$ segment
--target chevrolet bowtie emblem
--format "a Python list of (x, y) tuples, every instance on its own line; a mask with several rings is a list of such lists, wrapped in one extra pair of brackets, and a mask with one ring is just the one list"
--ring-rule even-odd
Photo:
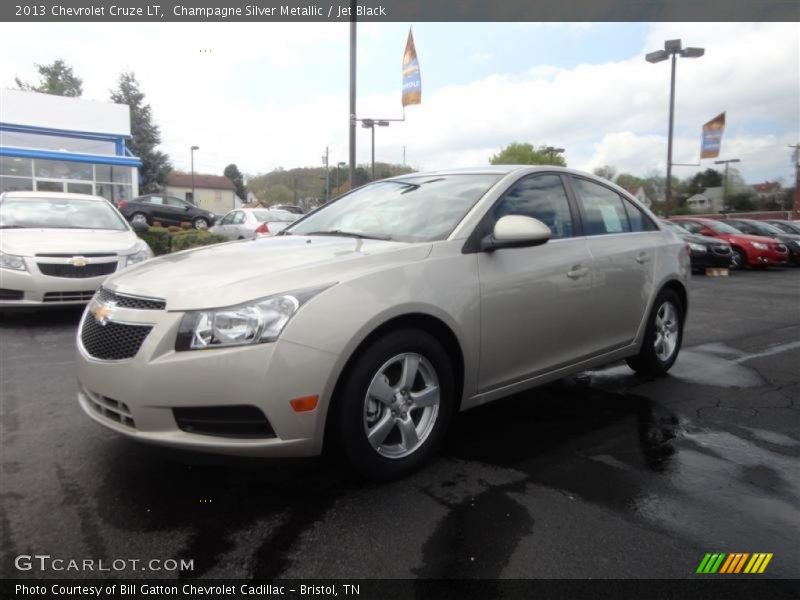
[(68, 264), (70, 264), (76, 267), (84, 267), (88, 264), (88, 260), (82, 256), (74, 256), (68, 260)]
[(91, 311), (93, 316), (95, 320), (99, 325), (104, 326), (110, 321), (110, 317), (113, 313), (114, 306), (110, 304), (97, 304)]

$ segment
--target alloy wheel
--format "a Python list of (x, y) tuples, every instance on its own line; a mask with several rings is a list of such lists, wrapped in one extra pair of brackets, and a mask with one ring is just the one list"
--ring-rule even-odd
[(654, 323), (655, 331), (654, 347), (656, 355), (661, 362), (666, 362), (671, 358), (677, 347), (679, 335), (679, 321), (678, 312), (675, 306), (669, 301), (665, 301), (658, 309)]
[(391, 358), (383, 364), (371, 380), (364, 400), (363, 423), (367, 439), (375, 451), (382, 456), (393, 459), (406, 457), (417, 451), (424, 443), (432, 431), (439, 415), (440, 399), (440, 387), (438, 375), (430, 362), (423, 356), (417, 353), (402, 353)]

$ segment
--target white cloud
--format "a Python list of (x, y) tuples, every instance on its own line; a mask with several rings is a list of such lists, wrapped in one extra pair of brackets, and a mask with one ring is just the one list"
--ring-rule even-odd
[[(665, 39), (681, 37), (687, 45), (704, 46), (707, 54), (698, 60), (679, 59), (677, 80), (675, 162), (696, 162), (701, 124), (725, 109), (729, 123), (723, 143), (723, 157), (738, 155), (744, 175), (750, 180), (792, 176), (786, 143), (797, 143), (800, 97), (797, 24), (652, 24), (640, 53), (625, 60), (563, 68), (532, 61), (529, 68), (517, 73), (499, 73), (460, 85), (439, 86), (425, 76), (425, 59), (422, 55), (423, 104), (406, 109), (407, 121), (376, 130), (376, 159), (400, 162), (405, 144), (408, 163), (420, 169), (485, 164), (489, 156), (513, 140), (564, 147), (570, 165), (588, 170), (604, 164), (640, 174), (665, 165), (669, 63), (645, 63), (643, 53), (661, 47)], [(219, 172), (231, 161), (252, 174), (276, 168), (319, 164), (326, 145), (330, 146), (332, 164), (347, 157), (347, 24), (204, 24), (133, 25), (121, 24), (72, 25), (22, 24), (5, 32), (0, 41), (0, 52), (4, 57), (0, 85), (13, 85), (13, 76), (30, 77), (33, 62), (49, 62), (55, 58), (53, 48), (84, 77), (86, 97), (105, 99), (121, 69), (134, 69), (161, 126), (165, 149), (179, 167), (188, 168), (188, 146), (197, 143), (196, 166), (203, 171)], [(358, 97), (359, 116), (401, 116), (399, 89)], [(382, 43), (383, 31), (379, 24), (365, 24), (358, 29), (366, 45)], [(358, 162), (368, 162), (370, 150), (369, 130), (358, 129)], [(335, 87), (312, 84), (332, 68), (342, 75)], [(583, 26), (569, 28), (569, 43), (580, 43)], [(455, 50), (451, 60), (464, 60)]]

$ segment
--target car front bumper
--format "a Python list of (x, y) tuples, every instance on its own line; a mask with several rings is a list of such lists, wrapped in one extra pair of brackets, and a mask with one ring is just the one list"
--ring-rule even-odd
[[(26, 271), (19, 271), (8, 269), (0, 269), (0, 308), (34, 308), (81, 305), (85, 304), (89, 301), (108, 275), (103, 275), (96, 277), (79, 278), (46, 276), (39, 272), (36, 266), (30, 265)], [(124, 267), (121, 263), (117, 265), (116, 272)], [(33, 261), (25, 261), (29, 264)]]
[[(133, 358), (115, 361), (98, 360), (90, 356), (82, 343), (79, 328), (77, 365), (79, 384), (78, 401), (83, 410), (95, 421), (129, 438), (154, 444), (229, 455), (272, 457), (299, 457), (319, 454), (322, 448), (325, 410), (327, 405), (336, 355), (283, 340), (271, 343), (208, 350), (175, 352), (174, 348), (176, 335), (183, 313), (160, 311), (120, 310), (114, 316), (125, 323), (151, 323), (152, 329)], [(178, 425), (173, 409), (242, 406), (254, 406), (263, 413), (275, 435), (270, 437), (242, 437), (188, 432)], [(315, 410), (299, 413), (291, 408), (290, 399), (318, 395), (319, 401)], [(94, 318), (87, 309), (82, 320)]]

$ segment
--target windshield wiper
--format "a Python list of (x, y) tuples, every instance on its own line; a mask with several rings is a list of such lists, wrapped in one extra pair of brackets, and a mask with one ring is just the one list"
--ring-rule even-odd
[(339, 229), (334, 230), (320, 231), (306, 233), (302, 235), (312, 236), (316, 235), (325, 236), (337, 236), (352, 237), (362, 239), (368, 239), (386, 241), (390, 241), (393, 239), (389, 236), (373, 234), (363, 234), (355, 232), (351, 232)]

